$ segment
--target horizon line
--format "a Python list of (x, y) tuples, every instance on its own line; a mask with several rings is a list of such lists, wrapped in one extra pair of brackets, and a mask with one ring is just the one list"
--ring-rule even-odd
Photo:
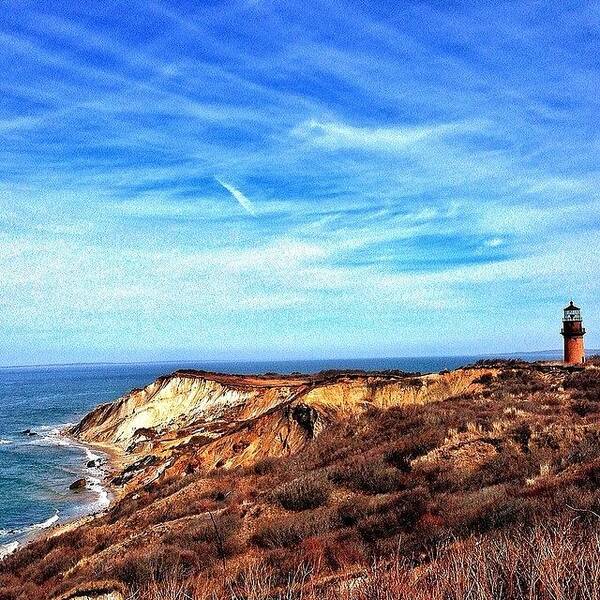
[[(167, 364), (180, 363), (282, 363), (305, 362), (340, 361), (383, 360), (427, 358), (463, 358), (492, 357), (496, 356), (500, 357), (535, 354), (562, 353), (562, 349), (547, 349), (542, 350), (489, 353), (461, 354), (432, 354), (426, 355), (380, 356), (343, 357), (325, 358), (299, 358), (277, 359), (212, 359), (202, 360), (190, 359), (176, 360), (120, 361), (81, 361), (61, 363), (39, 363), (8, 365), (0, 365), (0, 370), (7, 369), (41, 368), (46, 367), (102, 366)], [(600, 349), (589, 349), (588, 352), (600, 352)]]

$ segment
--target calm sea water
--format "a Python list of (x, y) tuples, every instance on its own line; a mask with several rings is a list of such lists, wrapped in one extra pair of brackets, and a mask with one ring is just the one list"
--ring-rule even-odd
[[(0, 554), (37, 531), (54, 523), (101, 507), (107, 498), (100, 485), (101, 472), (85, 468), (87, 461), (93, 457), (85, 448), (70, 443), (59, 436), (59, 428), (69, 423), (75, 423), (87, 412), (100, 403), (111, 401), (135, 387), (142, 387), (159, 376), (181, 368), (194, 368), (239, 374), (274, 372), (315, 372), (326, 369), (357, 369), (374, 370), (397, 369), (412, 371), (431, 372), (454, 368), (473, 362), (477, 357), (441, 357), (265, 362), (187, 363), (111, 364), (0, 368)], [(80, 493), (69, 492), (68, 485), (83, 475), (94, 483), (93, 489)], [(559, 358), (551, 353), (522, 355), (530, 360)], [(31, 430), (35, 435), (24, 435), (24, 430)]]

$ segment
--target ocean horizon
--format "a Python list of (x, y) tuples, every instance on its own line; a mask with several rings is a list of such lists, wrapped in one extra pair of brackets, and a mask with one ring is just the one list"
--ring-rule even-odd
[[(202, 365), (204, 370), (209, 370), (209, 366), (216, 365), (280, 365), (284, 366), (291, 363), (298, 364), (318, 365), (324, 363), (332, 363), (344, 365), (339, 368), (348, 368), (344, 366), (351, 363), (372, 363), (378, 361), (406, 362), (413, 361), (426, 365), (433, 360), (479, 360), (489, 358), (499, 358), (503, 359), (518, 358), (529, 361), (542, 360), (561, 360), (563, 349), (552, 349), (550, 350), (543, 350), (503, 353), (431, 355), (415, 356), (383, 357), (297, 358), (248, 360), (242, 359), (191, 359), (173, 360), (101, 361), (85, 361), (13, 364), (0, 365), (0, 369), (17, 369), (59, 367), (94, 366), (141, 365), (170, 365), (177, 364), (188, 365), (195, 364)], [(586, 349), (586, 355), (599, 354), (600, 350)]]
[[(184, 368), (243, 374), (304, 372), (309, 373), (333, 369), (362, 369), (368, 371), (399, 370), (411, 372), (437, 372), (470, 364), (483, 358), (521, 358), (528, 361), (561, 359), (559, 350), (538, 352), (489, 355), (269, 361), (192, 361), (133, 363), (104, 363), (0, 367), (0, 406), (2, 413), (0, 424), (0, 556), (49, 526), (105, 508), (109, 500), (102, 484), (103, 472), (96, 467), (87, 468), (88, 461), (97, 457), (99, 453), (63, 437), (60, 430), (77, 422), (89, 411), (99, 404), (112, 401), (134, 388), (144, 387), (159, 376)], [(88, 479), (90, 489), (76, 493), (69, 490), (69, 485), (81, 476)]]

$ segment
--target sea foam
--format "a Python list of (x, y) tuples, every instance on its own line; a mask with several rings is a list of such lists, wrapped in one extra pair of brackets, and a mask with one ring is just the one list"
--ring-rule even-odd
[(54, 515), (46, 520), (40, 523), (34, 524), (28, 528), (32, 530), (45, 529), (50, 527), (59, 520), (59, 513), (57, 510)]
[[(89, 489), (97, 494), (97, 500), (92, 506), (92, 510), (95, 511), (103, 510), (110, 505), (110, 497), (108, 491), (102, 484), (102, 477), (104, 473), (104, 470), (98, 467), (89, 467), (88, 470), (91, 475), (89, 478)], [(83, 448), (89, 461), (94, 461), (105, 458), (104, 457), (93, 452), (89, 447), (81, 445), (82, 449)]]
[(0, 560), (4, 559), (7, 556), (11, 554), (18, 548), (19, 544), (20, 543), (15, 541), (4, 545), (0, 545)]
[(62, 431), (72, 424), (71, 423), (58, 426), (51, 426), (41, 427), (35, 430), (36, 436), (29, 438), (27, 442), (28, 445), (39, 446), (59, 446), (68, 447), (74, 445), (71, 441), (64, 437)]

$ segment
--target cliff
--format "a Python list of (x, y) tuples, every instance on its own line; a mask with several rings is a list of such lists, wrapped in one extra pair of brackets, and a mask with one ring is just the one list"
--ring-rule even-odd
[[(113, 402), (99, 406), (71, 430), (72, 435), (84, 442), (116, 446), (132, 459), (130, 468), (118, 482), (127, 483), (140, 471), (157, 471), (159, 464), (163, 465), (163, 470), (191, 472), (199, 468), (228, 468), (247, 465), (267, 457), (277, 457), (296, 453), (328, 425), (372, 409), (383, 409), (405, 405), (418, 405), (443, 400), (470, 390), (474, 380), (490, 369), (462, 369), (441, 374), (419, 375), (396, 373), (333, 372), (307, 376), (255, 376), (229, 375), (196, 371), (180, 371), (160, 378), (144, 388), (134, 390)], [(146, 460), (137, 463), (133, 460), (143, 455)]]

